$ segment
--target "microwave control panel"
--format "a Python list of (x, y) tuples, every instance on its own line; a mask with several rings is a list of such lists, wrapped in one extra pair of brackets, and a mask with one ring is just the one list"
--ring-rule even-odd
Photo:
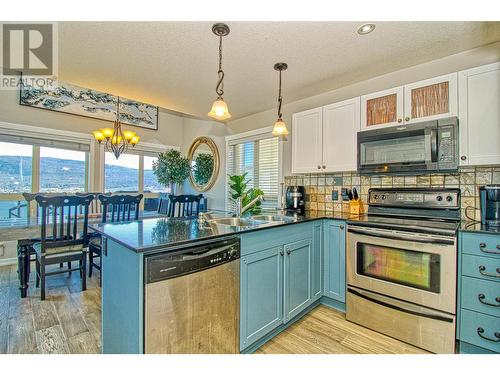
[(457, 169), (458, 158), (456, 126), (451, 124), (449, 125), (444, 125), (438, 126), (437, 142), (438, 162), (440, 170), (453, 169)]

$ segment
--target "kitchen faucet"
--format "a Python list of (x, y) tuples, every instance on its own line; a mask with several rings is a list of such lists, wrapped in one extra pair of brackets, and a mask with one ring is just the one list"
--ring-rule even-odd
[(236, 206), (237, 216), (240, 216), (245, 212), (254, 206), (257, 202), (262, 201), (264, 201), (264, 196), (265, 195), (261, 194), (255, 198), (251, 200), (248, 204), (242, 207), (242, 197), (238, 197), (237, 201), (236, 202)]

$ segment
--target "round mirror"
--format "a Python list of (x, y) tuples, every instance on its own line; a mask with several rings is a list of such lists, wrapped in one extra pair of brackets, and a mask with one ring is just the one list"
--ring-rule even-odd
[(214, 184), (217, 178), (219, 170), (219, 153), (216, 145), (213, 140), (207, 137), (199, 137), (194, 140), (188, 151), (188, 158), (191, 166), (190, 177), (190, 181), (193, 187), (198, 191), (203, 192), (209, 190)]

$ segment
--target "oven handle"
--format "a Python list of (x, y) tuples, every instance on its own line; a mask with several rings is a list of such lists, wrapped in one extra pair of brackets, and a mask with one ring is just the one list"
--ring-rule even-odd
[(382, 301), (375, 298), (369, 296), (360, 291), (348, 287), (347, 291), (359, 297), (374, 303), (406, 313), (427, 318), (453, 323), (453, 319), (447, 316), (441, 315), (438, 313), (426, 313), (419, 311), (414, 310)]
[(371, 236), (376, 237), (399, 240), (415, 241), (415, 242), (435, 244), (454, 245), (455, 243), (454, 239), (439, 238), (433, 237), (424, 237), (416, 235), (409, 235), (398, 232), (378, 230), (377, 231), (356, 227), (349, 227), (348, 232), (351, 233), (362, 234)]

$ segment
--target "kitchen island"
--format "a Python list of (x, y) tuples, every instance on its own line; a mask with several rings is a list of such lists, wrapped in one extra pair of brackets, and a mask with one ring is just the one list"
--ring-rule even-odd
[[(332, 297), (338, 297), (338, 301), (325, 296), (325, 302), (344, 310), (345, 269), (344, 265), (345, 237), (344, 233), (345, 219), (360, 220), (348, 214), (329, 214), (313, 212), (302, 215), (290, 215), (286, 221), (259, 222), (255, 225), (235, 226), (215, 223), (210, 220), (200, 225), (197, 220), (158, 217), (154, 218), (144, 218), (137, 221), (121, 223), (109, 223), (92, 225), (92, 229), (103, 235), (102, 310), (102, 347), (104, 353), (145, 353), (145, 290), (147, 278), (145, 267), (147, 258), (160, 254), (173, 253), (215, 241), (238, 238), (241, 243), (241, 260), (240, 351), (251, 351), (270, 335), (275, 334), (318, 304), (325, 291)], [(324, 262), (324, 253), (331, 258), (331, 263), (335, 263), (335, 277), (329, 277)], [(270, 316), (256, 314), (262, 303), (269, 303), (275, 308), (267, 311)], [(330, 244), (336, 250), (336, 256), (324, 250), (324, 243)], [(268, 301), (251, 302), (251, 297), (268, 298)], [(335, 227), (329, 228), (323, 226), (324, 221), (337, 223)], [(337, 242), (332, 241), (331, 230), (336, 230)], [(269, 270), (269, 262), (274, 262), (277, 270)], [(280, 256), (280, 251), (289, 253), (289, 257)], [(277, 280), (275, 271), (284, 279)], [(296, 285), (289, 284), (291, 280), (296, 280)], [(265, 259), (258, 258), (266, 253)], [(257, 284), (251, 280), (261, 280)], [(265, 289), (267, 293), (257, 292)]]

